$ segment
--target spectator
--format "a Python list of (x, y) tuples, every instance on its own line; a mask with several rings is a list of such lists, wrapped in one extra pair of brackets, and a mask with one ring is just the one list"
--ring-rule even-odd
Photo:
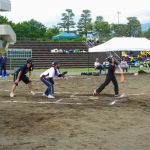
[(96, 58), (96, 60), (94, 64), (95, 69), (99, 70), (100, 72), (101, 75), (101, 71), (104, 69), (103, 64), (100, 63), (98, 58)]
[(121, 69), (122, 67), (123, 73), (126, 69), (126, 73), (128, 71), (129, 65), (128, 66), (126, 59), (125, 61), (125, 57), (124, 56), (120, 64)]
[(104, 69), (108, 69), (109, 65), (109, 62), (107, 60), (103, 62), (103, 65)]
[[(0, 72), (0, 76), (4, 76), (4, 78), (7, 74), (6, 75), (6, 70), (7, 58), (5, 54), (3, 52), (2, 55), (0, 58), (0, 63), (1, 67), (0, 70), (1, 68)], [(3, 72), (4, 70), (4, 74)]]

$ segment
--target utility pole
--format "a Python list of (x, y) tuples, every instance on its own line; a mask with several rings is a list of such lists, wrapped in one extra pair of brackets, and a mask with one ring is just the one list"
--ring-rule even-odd
[(121, 12), (117, 11), (117, 13), (118, 23), (119, 25), (119, 21), (120, 17), (119, 19), (120, 15)]

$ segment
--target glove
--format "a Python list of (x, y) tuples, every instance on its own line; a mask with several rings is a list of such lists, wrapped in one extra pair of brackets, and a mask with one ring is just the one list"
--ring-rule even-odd
[(65, 71), (63, 72), (61, 73), (63, 74), (59, 74), (58, 77), (63, 77), (64, 79), (65, 74), (66, 74), (69, 72)]
[(63, 72), (62, 73), (63, 76), (69, 72), (65, 71)]

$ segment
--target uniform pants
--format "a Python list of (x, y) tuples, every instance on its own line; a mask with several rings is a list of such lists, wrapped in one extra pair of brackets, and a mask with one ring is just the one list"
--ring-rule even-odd
[(105, 68), (101, 65), (97, 66), (96, 69), (100, 71), (100, 75), (101, 73), (101, 71)]
[[(6, 66), (5, 65), (1, 65), (1, 69), (0, 67), (1, 71), (0, 69), (0, 75), (2, 75), (6, 76)], [(2, 74), (2, 72), (4, 69), (4, 74)]]
[(47, 86), (47, 88), (45, 92), (45, 95), (48, 95), (46, 96), (54, 94), (54, 87), (53, 83), (50, 82), (49, 78), (42, 77), (40, 78), (43, 83)]
[(106, 81), (105, 79), (104, 83), (101, 84), (96, 90), (97, 93), (100, 93), (112, 80), (112, 82), (114, 86), (114, 91), (116, 96), (119, 92), (118, 83), (115, 76), (113, 75), (107, 75), (106, 77)]

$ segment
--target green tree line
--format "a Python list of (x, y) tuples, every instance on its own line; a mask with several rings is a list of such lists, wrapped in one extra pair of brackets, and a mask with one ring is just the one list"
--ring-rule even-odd
[(91, 11), (89, 10), (83, 10), (79, 19), (76, 23), (74, 20), (75, 20), (75, 15), (71, 9), (66, 9), (64, 13), (61, 14), (61, 19), (57, 24), (57, 26), (48, 27), (48, 28), (41, 23), (33, 19), (29, 20), (30, 21), (25, 21), (18, 23), (13, 23), (13, 22), (9, 20), (4, 16), (0, 16), (0, 24), (10, 24), (14, 30), (17, 36), (17, 40), (29, 39), (32, 40), (48, 41), (52, 40), (52, 37), (60, 33), (61, 32), (72, 32), (77, 34), (81, 36), (80, 40), (86, 39), (89, 33), (94, 36), (98, 38), (100, 42), (103, 42), (113, 37), (119, 37), (123, 36), (130, 37), (146, 37), (150, 39), (150, 27), (148, 31), (142, 33), (140, 21), (135, 17), (128, 17), (127, 19), (127, 23), (125, 24), (118, 24), (120, 23), (114, 24), (115, 23), (110, 24), (106, 21), (104, 20), (103, 16), (97, 16), (94, 21), (91, 17)]

